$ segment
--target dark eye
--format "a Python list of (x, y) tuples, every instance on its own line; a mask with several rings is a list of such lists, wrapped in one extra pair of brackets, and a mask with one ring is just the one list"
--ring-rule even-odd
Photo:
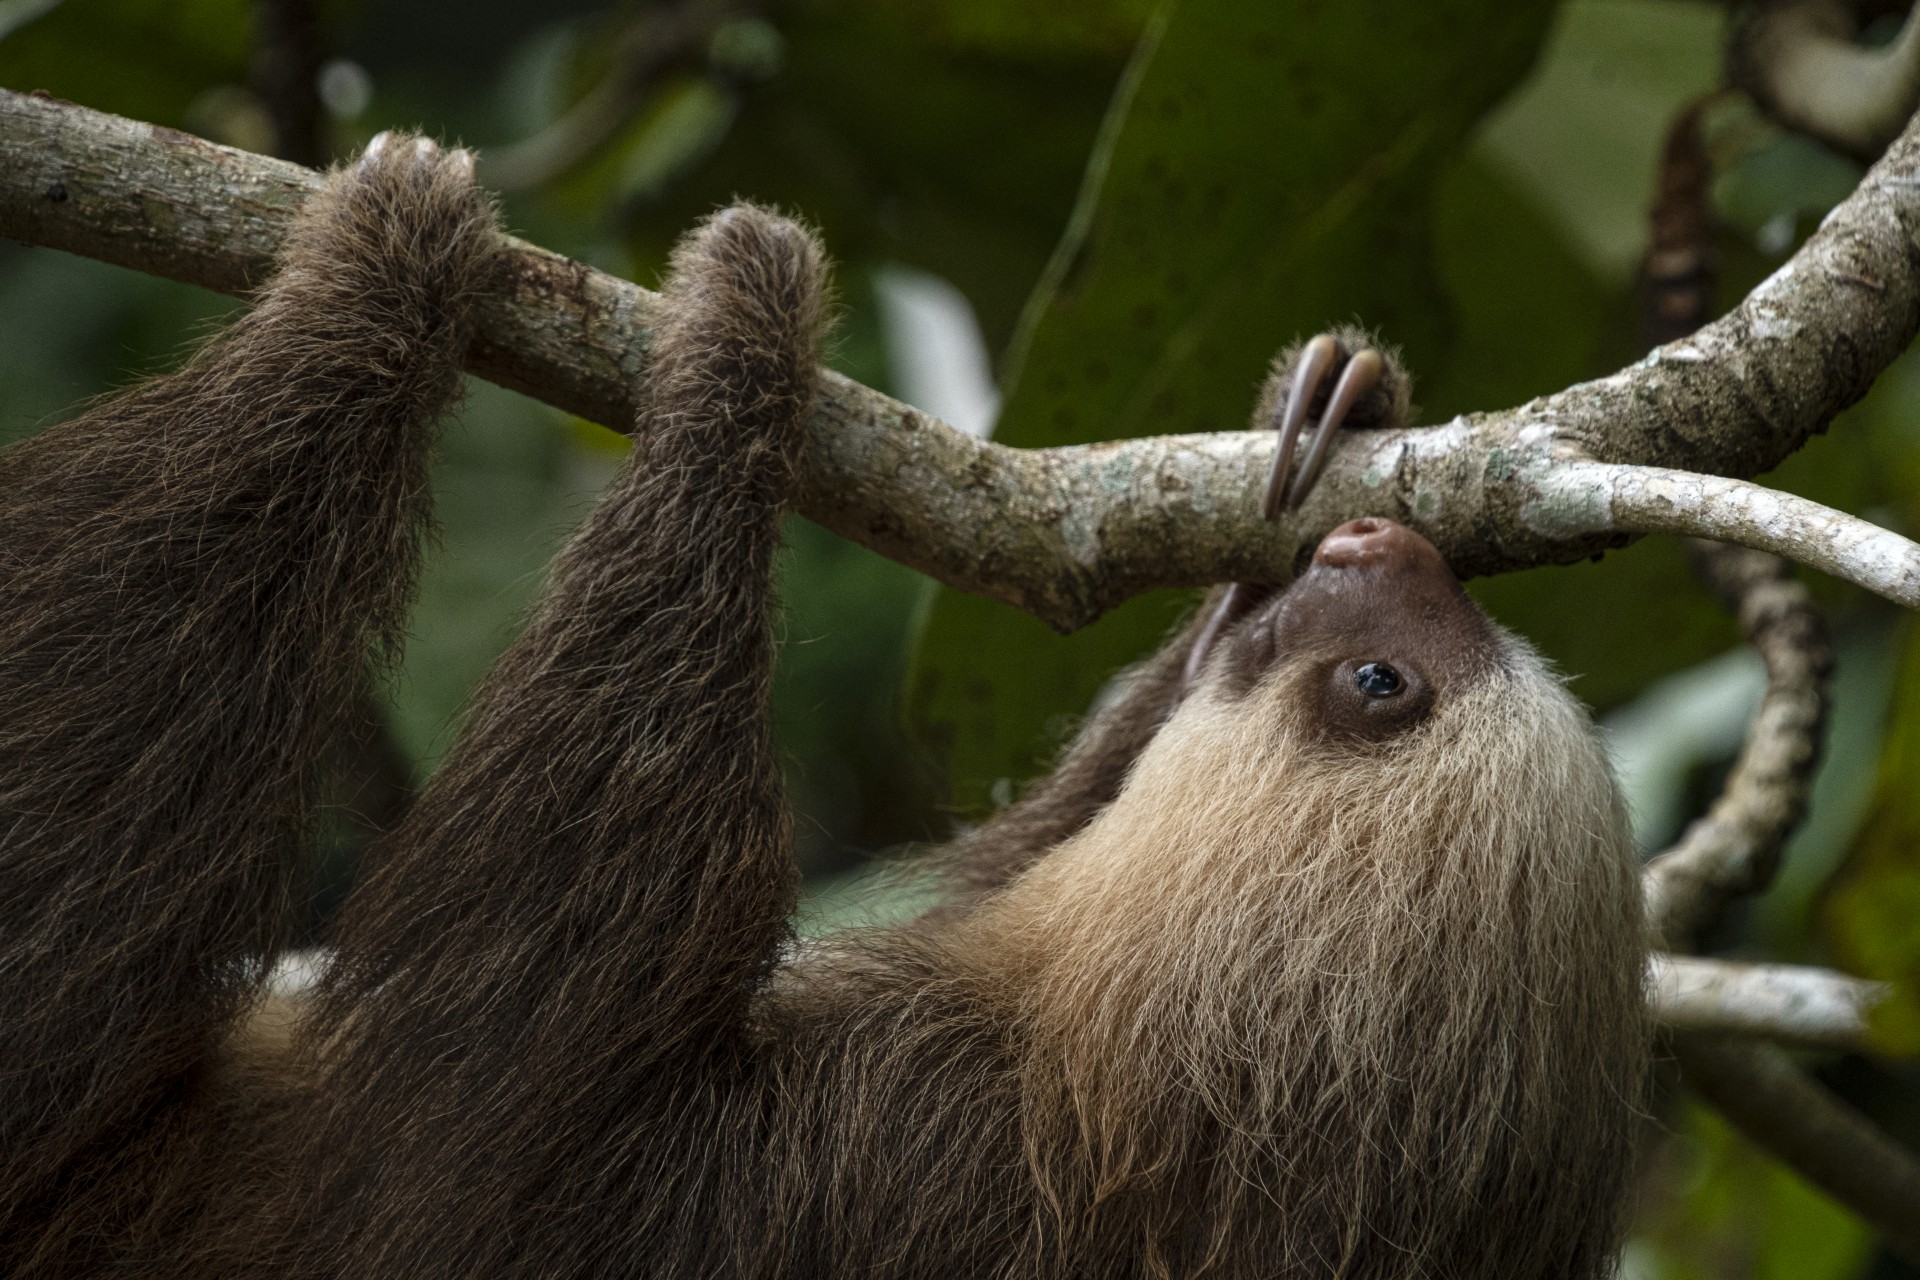
[(1383, 663), (1373, 662), (1360, 666), (1354, 673), (1354, 682), (1359, 691), (1371, 698), (1387, 698), (1399, 693), (1404, 687), (1404, 682), (1399, 672), (1391, 666)]

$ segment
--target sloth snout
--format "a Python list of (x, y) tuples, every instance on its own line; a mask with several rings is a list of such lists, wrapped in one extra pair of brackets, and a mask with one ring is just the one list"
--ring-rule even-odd
[(1405, 526), (1381, 517), (1364, 517), (1346, 522), (1329, 532), (1320, 543), (1313, 557), (1314, 565), (1334, 569), (1359, 569), (1376, 568), (1402, 572), (1432, 572), (1451, 578), (1451, 572), (1436, 548), (1424, 538)]

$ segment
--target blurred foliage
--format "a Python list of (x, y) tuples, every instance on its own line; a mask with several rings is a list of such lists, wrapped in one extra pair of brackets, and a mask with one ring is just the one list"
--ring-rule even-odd
[(1713, 1111), (1691, 1102), (1681, 1105), (1668, 1140), (1662, 1144), (1647, 1182), (1660, 1194), (1645, 1195), (1636, 1243), (1629, 1253), (1626, 1275), (1661, 1276), (1668, 1280), (1846, 1280), (1859, 1275), (1873, 1248), (1870, 1233), (1846, 1210), (1783, 1167), (1754, 1151)]
[[(651, 284), (680, 230), (735, 194), (781, 203), (818, 223), (842, 265), (836, 367), (883, 390), (896, 387), (870, 277), (902, 263), (948, 279), (970, 300), (1007, 392), (999, 438), (1033, 445), (1241, 424), (1268, 355), (1289, 340), (1355, 316), (1404, 348), (1427, 420), (1513, 404), (1631, 361), (1641, 349), (1633, 290), (1662, 133), (1678, 108), (1719, 85), (1724, 8), (1688, 0), (1350, 2), (1112, 0), (766, 0), (696, 31), (561, 177), (506, 198), (517, 232)], [(1111, 671), (1150, 648), (1187, 603), (1179, 592), (1137, 601), (1076, 637), (942, 588), (796, 519), (780, 569), (787, 607), (775, 712), (813, 898), (808, 928), (899, 910), (916, 890), (910, 871), (849, 878), (861, 854), (931, 837), (1005, 799), (1049, 756)], [(1888, 1048), (1920, 1044), (1920, 631), (1856, 590), (1816, 580), (1840, 654), (1832, 731), (1811, 811), (1776, 892), (1726, 922), (1722, 950), (1841, 964), (1903, 986), (1882, 1027)], [(557, 547), (627, 450), (621, 437), (479, 384), (447, 433), (435, 478), (441, 521), (405, 667), (384, 708), (390, 740), (424, 777), (475, 680), (510, 637)], [(623, 42), (656, 7), (599, 0), (323, 1), (323, 97), (341, 154), (383, 127), (416, 125), (487, 148), (543, 136), (620, 70)], [(251, 87), (248, 0), (0, 0), (0, 81), (260, 150), (273, 128)], [(1629, 1276), (1892, 1277), (1857, 1224), (1696, 1108), (1669, 1108)], [(45, 251), (0, 246), (0, 442), (27, 434), (90, 396), (171, 363), (232, 306), (219, 298)], [(1593, 562), (1470, 584), (1490, 612), (1537, 643), (1603, 714), (1738, 644), (1670, 541), (1649, 540)], [(1727, 99), (1709, 114), (1724, 307), (1775, 268), (1858, 178), (1858, 168)], [(1920, 362), (1909, 356), (1859, 406), (1770, 477), (1770, 483), (1911, 532), (1920, 529)], [(1920, 1136), (1920, 1082), (1857, 1057), (1822, 1064), (1827, 1079), (1910, 1141)], [(1708, 801), (1731, 748), (1669, 762), (1693, 813)], [(1730, 744), (1745, 710), (1735, 699), (1725, 729), (1698, 740)]]

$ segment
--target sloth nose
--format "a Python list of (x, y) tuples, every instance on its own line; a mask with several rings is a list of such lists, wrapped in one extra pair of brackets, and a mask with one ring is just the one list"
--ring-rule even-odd
[(1314, 565), (1335, 569), (1379, 568), (1402, 571), (1451, 573), (1437, 549), (1423, 537), (1405, 526), (1381, 517), (1364, 517), (1339, 525), (1323, 538), (1313, 556)]

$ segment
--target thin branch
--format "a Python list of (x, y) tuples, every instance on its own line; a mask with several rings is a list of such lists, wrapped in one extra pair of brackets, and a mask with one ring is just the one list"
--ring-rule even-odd
[[(1831, 553), (1821, 537), (1852, 537), (1846, 524), (1806, 520), (1810, 504), (1779, 506), (1804, 524), (1782, 544), (1753, 501), (1730, 528), (1710, 512), (1635, 508), (1633, 486), (1557, 477), (1572, 461), (1597, 460), (1747, 476), (1775, 465), (1862, 394), (1920, 330), (1920, 135), (1911, 129), (1799, 253), (1730, 315), (1617, 374), (1514, 408), (1415, 431), (1350, 433), (1303, 507), (1269, 524), (1258, 504), (1273, 445), (1267, 432), (1161, 437), (1029, 452), (980, 441), (848, 379), (830, 374), (813, 424), (799, 508), (833, 530), (959, 588), (1002, 601), (1070, 630), (1148, 588), (1284, 578), (1299, 552), (1338, 522), (1362, 514), (1386, 515), (1419, 529), (1463, 576), (1579, 560), (1620, 542), (1620, 533), (1660, 528), (1757, 541), (1844, 571), (1873, 569), (1871, 552), (1905, 565), (1906, 549), (1884, 541)], [(0, 93), (0, 234), (239, 294), (266, 276), (289, 216), (320, 181), (310, 171), (48, 99)], [(515, 241), (506, 287), (483, 302), (468, 367), (476, 374), (593, 420), (624, 427), (643, 368), (653, 294), (531, 245)]]
[(1775, 554), (1819, 569), (1910, 608), (1920, 608), (1920, 545), (1870, 522), (1799, 497), (1745, 481), (1664, 468), (1567, 461), (1540, 477), (1538, 505), (1527, 512), (1536, 531), (1558, 537), (1600, 532), (1662, 533), (1709, 538)]
[(1732, 34), (1728, 54), (1730, 78), (1770, 116), (1789, 129), (1806, 134), (1867, 163), (1898, 134), (1920, 102), (1920, 24), (1909, 15), (1896, 38), (1882, 49), (1857, 44), (1848, 7), (1837, 0), (1775, 0), (1753, 7)]
[(1669, 1029), (1759, 1036), (1806, 1046), (1857, 1051), (1873, 1051), (1867, 1014), (1891, 995), (1891, 986), (1823, 969), (1777, 964), (1749, 964), (1656, 953), (1649, 958), (1650, 1002), (1655, 1018)]
[(1801, 821), (1822, 744), (1832, 658), (1824, 623), (1806, 590), (1785, 562), (1763, 553), (1707, 543), (1697, 552), (1696, 563), (1708, 583), (1736, 615), (1744, 635), (1762, 657), (1767, 673), (1767, 689), (1749, 725), (1741, 753), (1709, 813), (1691, 825), (1674, 846), (1651, 861), (1645, 874), (1649, 924), (1655, 937), (1671, 948), (1688, 949), (1736, 897), (1764, 890), (1776, 873), (1784, 844)]
[(1731, 1042), (1696, 1033), (1673, 1035), (1673, 1049), (1685, 1081), (1723, 1113), (1743, 1134), (1863, 1218), (1909, 1261), (1920, 1263), (1920, 1160), (1873, 1125), (1868, 1119), (1803, 1074), (1783, 1051), (1764, 1044)]

